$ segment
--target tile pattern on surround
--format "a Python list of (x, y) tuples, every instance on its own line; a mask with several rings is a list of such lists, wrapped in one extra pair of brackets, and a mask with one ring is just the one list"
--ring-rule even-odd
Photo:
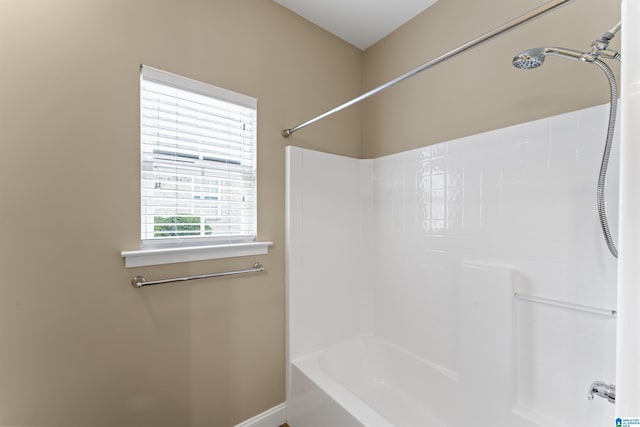
[[(616, 262), (609, 254), (601, 234), (595, 203), (596, 185), (606, 130), (608, 109), (606, 105), (549, 118), (381, 158), (374, 161), (375, 240), (384, 244), (376, 245), (378, 270), (375, 295), (375, 333), (427, 359), (458, 372), (460, 356), (459, 277), (460, 266), (466, 262), (503, 265), (518, 271), (518, 291), (603, 308), (616, 308)], [(545, 414), (543, 425), (573, 426), (606, 426), (613, 414), (613, 407), (587, 401), (585, 391), (592, 380), (600, 379), (612, 383), (615, 379), (615, 320), (583, 313), (517, 301), (514, 317), (517, 337), (518, 404), (529, 409), (529, 414)], [(612, 231), (617, 241), (618, 135), (607, 181), (607, 207)]]
[[(292, 360), (359, 334), (375, 335), (463, 378), (497, 375), (488, 362), (475, 364), (488, 349), (511, 348), (508, 369), (513, 371), (514, 386), (501, 388), (524, 425), (552, 427), (599, 427), (611, 423), (615, 407), (604, 400), (588, 401), (586, 391), (592, 380), (615, 382), (615, 319), (512, 299), (513, 289), (521, 293), (603, 308), (616, 308), (616, 262), (607, 251), (597, 218), (595, 189), (607, 125), (607, 106), (600, 106), (372, 160), (362, 161), (291, 147), (297, 169), (288, 182), (294, 201), (288, 227), (296, 231), (297, 238), (288, 243), (289, 257), (289, 350)], [(498, 296), (489, 293), (497, 281), (469, 279), (464, 270), (471, 265), (514, 271), (514, 286), (504, 289), (513, 313), (513, 323), (502, 322), (506, 327), (474, 327), (506, 314), (498, 309)], [(617, 241), (618, 148), (615, 144), (610, 165), (607, 202), (613, 234)], [(496, 406), (495, 394), (480, 388), (464, 405)], [(492, 309), (483, 309), (469, 300), (470, 294)], [(491, 420), (492, 425), (513, 425)]]

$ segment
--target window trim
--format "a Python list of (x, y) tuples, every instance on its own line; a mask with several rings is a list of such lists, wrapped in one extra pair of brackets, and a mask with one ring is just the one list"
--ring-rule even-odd
[[(141, 249), (121, 251), (121, 255), (124, 259), (127, 268), (227, 258), (267, 254), (269, 247), (273, 245), (272, 241), (257, 242), (257, 236), (246, 237), (229, 235), (183, 239), (149, 239), (141, 240)], [(257, 110), (257, 99), (248, 96), (144, 65), (140, 65), (140, 80), (142, 81), (144, 70), (144, 79), (163, 84), (167, 84), (203, 95), (213, 97)], [(257, 221), (257, 205), (256, 207), (256, 223)]]
[[(141, 89), (143, 80), (171, 87), (238, 105), (255, 110), (257, 120), (257, 99), (253, 97), (219, 87), (213, 85), (142, 64), (140, 68), (140, 85)], [(256, 201), (254, 221), (254, 229), (255, 235), (226, 235), (190, 237), (156, 238), (141, 238), (141, 250), (211, 246), (233, 245), (240, 243), (249, 243), (257, 241), (257, 201)], [(146, 219), (141, 211), (141, 236)], [(257, 181), (254, 188), (257, 197)], [(258, 177), (254, 175), (254, 179)]]
[(264, 242), (257, 242), (201, 246), (181, 247), (177, 247), (157, 249), (145, 249), (126, 251), (122, 251), (121, 255), (124, 259), (126, 268), (138, 267), (156, 265), (217, 259), (268, 254), (268, 248), (274, 244), (270, 241)]

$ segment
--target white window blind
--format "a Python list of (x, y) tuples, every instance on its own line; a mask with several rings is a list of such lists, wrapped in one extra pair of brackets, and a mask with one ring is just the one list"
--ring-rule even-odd
[(257, 99), (146, 66), (141, 67), (141, 226), (143, 247), (179, 246), (197, 244), (232, 243), (254, 241), (256, 236), (256, 121)]

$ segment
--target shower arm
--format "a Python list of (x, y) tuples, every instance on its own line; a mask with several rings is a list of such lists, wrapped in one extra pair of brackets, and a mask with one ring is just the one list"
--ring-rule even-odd
[(316, 117), (291, 128), (282, 130), (282, 136), (286, 138), (299, 130), (327, 117), (345, 109), (370, 97), (394, 85), (426, 70), (455, 56), (507, 32), (516, 27), (541, 16), (575, 0), (552, 0), (506, 23), (499, 26), (494, 29), (447, 52), (400, 76), (365, 93), (330, 110)]

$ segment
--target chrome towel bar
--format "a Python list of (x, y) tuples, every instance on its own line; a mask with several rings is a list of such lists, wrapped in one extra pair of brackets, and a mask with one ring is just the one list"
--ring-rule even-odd
[(256, 262), (252, 268), (243, 270), (231, 271), (185, 277), (151, 281), (147, 281), (144, 276), (137, 276), (133, 277), (131, 283), (136, 288), (140, 288), (146, 286), (154, 285), (188, 281), (192, 280), (210, 278), (235, 275), (249, 273), (261, 272), (265, 270), (260, 262)]
[(607, 317), (616, 318), (617, 316), (617, 311), (612, 309), (607, 309), (577, 304), (569, 302), (523, 294), (515, 292), (514, 297), (520, 300), (530, 302), (543, 304), (558, 307), (600, 315)]

